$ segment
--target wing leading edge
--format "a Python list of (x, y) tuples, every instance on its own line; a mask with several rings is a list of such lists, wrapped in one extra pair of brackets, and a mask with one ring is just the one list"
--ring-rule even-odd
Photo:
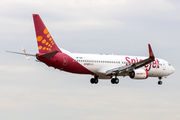
[(149, 43), (148, 45), (149, 51), (149, 58), (143, 60), (139, 62), (131, 64), (132, 65), (124, 66), (116, 68), (106, 71), (106, 76), (110, 76), (115, 75), (116, 76), (120, 74), (123, 75), (128, 75), (129, 73), (130, 72), (131, 72), (135, 69), (137, 69), (146, 65), (150, 63), (155, 60), (155, 56), (154, 55), (151, 47)]

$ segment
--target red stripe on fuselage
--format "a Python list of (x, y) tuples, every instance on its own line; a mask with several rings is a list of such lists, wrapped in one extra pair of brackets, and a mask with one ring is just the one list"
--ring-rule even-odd
[(38, 60), (44, 63), (49, 66), (51, 66), (58, 69), (69, 72), (73, 73), (84, 74), (90, 74), (94, 75), (95, 74), (83, 66), (79, 63), (77, 62), (72, 58), (68, 55), (64, 53), (58, 53), (52, 58), (46, 58), (40, 57), (38, 56), (42, 55), (42, 53), (37, 53)]

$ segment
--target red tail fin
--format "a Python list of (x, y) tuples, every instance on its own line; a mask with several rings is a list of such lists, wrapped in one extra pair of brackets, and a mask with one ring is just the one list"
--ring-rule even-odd
[(34, 23), (36, 34), (36, 35), (38, 46), (39, 53), (47, 53), (55, 51), (57, 51), (57, 50), (61, 52), (62, 51), (58, 48), (49, 32), (45, 26), (43, 22), (38, 14), (33, 14)]

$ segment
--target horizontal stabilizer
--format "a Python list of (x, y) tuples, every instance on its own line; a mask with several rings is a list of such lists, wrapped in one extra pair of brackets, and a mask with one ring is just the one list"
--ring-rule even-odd
[(35, 57), (37, 55), (31, 54), (22, 53), (10, 51), (6, 51), (6, 52), (18, 54), (24, 55), (33, 56)]
[(59, 52), (57, 49), (56, 51), (50, 52), (39, 56), (39, 57), (50, 58), (51, 58)]

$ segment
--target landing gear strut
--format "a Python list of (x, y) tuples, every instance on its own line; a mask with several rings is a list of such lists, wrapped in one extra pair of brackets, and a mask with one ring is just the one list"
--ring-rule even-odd
[(90, 81), (92, 84), (97, 84), (98, 82), (98, 76), (96, 75), (93, 77), (95, 78), (91, 78)]
[(162, 85), (163, 82), (161, 81), (162, 77), (158, 77), (159, 79), (158, 84), (161, 85)]
[(119, 83), (119, 79), (116, 77), (114, 78), (112, 78), (111, 81), (112, 84), (118, 84)]

